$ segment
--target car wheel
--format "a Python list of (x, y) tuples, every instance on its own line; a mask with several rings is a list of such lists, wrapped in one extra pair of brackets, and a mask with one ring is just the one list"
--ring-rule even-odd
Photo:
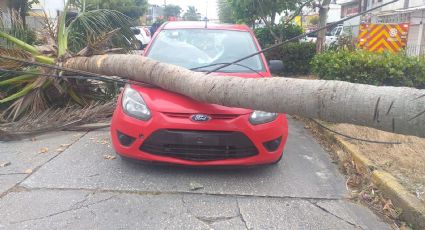
[(141, 42), (139, 42), (139, 50), (143, 50), (144, 48), (144, 44)]

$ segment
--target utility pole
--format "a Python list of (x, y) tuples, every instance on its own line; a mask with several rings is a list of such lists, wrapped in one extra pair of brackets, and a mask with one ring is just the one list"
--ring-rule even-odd
[(208, 19), (208, 0), (206, 0), (206, 6), (205, 10), (207, 11), (205, 13), (206, 17), (205, 15), (207, 21)]

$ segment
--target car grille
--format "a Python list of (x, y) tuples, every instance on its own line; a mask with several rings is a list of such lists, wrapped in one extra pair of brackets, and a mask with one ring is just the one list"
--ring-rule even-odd
[(239, 132), (227, 132), (205, 131), (160, 130), (155, 132), (145, 140), (145, 142), (140, 146), (140, 150), (154, 155), (170, 157), (186, 160), (195, 161), (206, 161), (230, 159), (236, 159), (254, 156), (258, 154), (258, 151), (251, 141), (243, 134)]
[[(211, 114), (207, 115), (209, 116), (214, 120), (228, 120), (233, 119), (238, 117), (240, 115), (234, 114)], [(193, 115), (195, 114), (191, 113), (169, 113), (168, 112), (164, 113), (166, 116), (174, 118), (186, 118), (188, 119)]]

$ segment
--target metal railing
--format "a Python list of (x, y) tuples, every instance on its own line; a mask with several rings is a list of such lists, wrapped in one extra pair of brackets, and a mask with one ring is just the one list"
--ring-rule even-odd
[(412, 56), (425, 56), (425, 45), (409, 45), (404, 49), (407, 55)]

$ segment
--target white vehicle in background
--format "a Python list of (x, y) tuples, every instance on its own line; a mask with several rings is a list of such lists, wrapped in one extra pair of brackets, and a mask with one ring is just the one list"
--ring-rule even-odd
[[(346, 32), (343, 25), (338, 25), (331, 30), (332, 31), (327, 32), (326, 37), (325, 44), (328, 46), (337, 42), (339, 37), (340, 36), (346, 33)], [(300, 42), (311, 42), (315, 43), (317, 39), (317, 32), (314, 33), (309, 35), (301, 39), (300, 38)]]
[(342, 35), (345, 34), (344, 26), (341, 24), (342, 25), (338, 25), (326, 34), (326, 39), (325, 44), (328, 45), (334, 44), (338, 42), (338, 38)]
[(143, 49), (147, 46), (151, 39), (151, 35), (150, 31), (147, 27), (143, 27), (142, 26), (138, 27), (133, 27), (131, 28), (135, 36), (139, 43), (138, 46), (139, 49)]

